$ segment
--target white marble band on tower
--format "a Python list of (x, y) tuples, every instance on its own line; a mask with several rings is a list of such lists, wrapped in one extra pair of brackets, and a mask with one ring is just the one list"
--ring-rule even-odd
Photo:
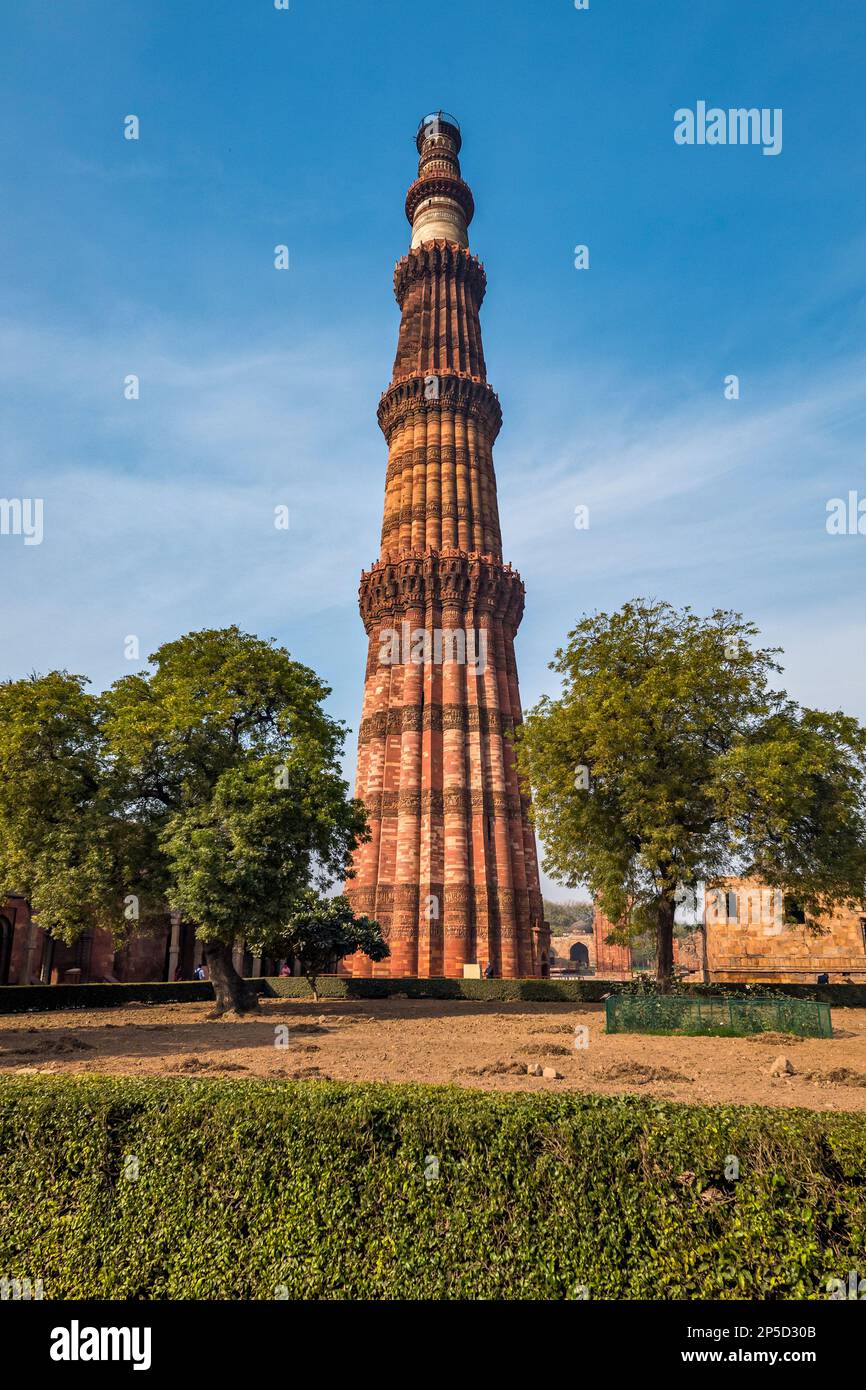
[(437, 240), (446, 240), (466, 248), (469, 244), (468, 226), (474, 211), (471, 192), (462, 179), (458, 156), (461, 143), (460, 129), (455, 119), (441, 111), (425, 117), (420, 124), (416, 139), (420, 157), (418, 175), (407, 196), (407, 216), (412, 224), (411, 248)]

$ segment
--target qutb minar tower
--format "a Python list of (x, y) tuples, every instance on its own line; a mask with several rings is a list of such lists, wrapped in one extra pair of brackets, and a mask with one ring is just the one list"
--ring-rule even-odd
[(492, 448), (502, 423), (499, 400), (487, 382), (479, 319), (486, 283), (484, 268), (467, 247), (474, 198), (460, 171), (461, 134), (456, 120), (442, 112), (424, 119), (418, 131), (419, 169), (405, 202), (412, 230), (410, 251), (396, 266), (394, 287), (402, 318), (392, 379), (379, 404), (378, 419), (389, 448), (380, 557), (360, 580), (360, 611), (369, 640), (356, 792), (367, 806), (372, 838), (358, 850), (347, 893), (356, 911), (378, 919), (392, 956), (378, 966), (358, 954), (346, 963), (352, 975), (462, 976), (464, 964), (492, 964), (495, 974), (509, 977), (547, 974), (549, 950), (543, 919), (535, 839), (528, 817), (529, 799), (519, 788), (510, 734), (522, 718), (513, 643), (524, 606), (524, 584), (502, 555)]

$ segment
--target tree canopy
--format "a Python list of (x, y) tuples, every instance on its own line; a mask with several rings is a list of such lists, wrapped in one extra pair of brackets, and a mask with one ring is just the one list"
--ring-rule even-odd
[(771, 686), (779, 651), (758, 645), (758, 629), (739, 614), (718, 609), (706, 618), (659, 601), (637, 599), (612, 614), (588, 615), (576, 626), (550, 666), (563, 678), (559, 697), (544, 697), (529, 713), (517, 739), (519, 765), (533, 791), (536, 820), (546, 850), (544, 869), (570, 886), (586, 885), (611, 923), (642, 930), (651, 922), (656, 932), (659, 977), (665, 982), (671, 975), (674, 914), (678, 889), (730, 875), (753, 876), (793, 894), (811, 920), (834, 905), (862, 903), (866, 878), (866, 800), (864, 794), (866, 731), (852, 716), (803, 708)]
[[(0, 889), (24, 892), (44, 928), (71, 941), (85, 927), (109, 926), (117, 935), (167, 909), (180, 911), (203, 942), (219, 1008), (243, 1006), (241, 983), (232, 965), (232, 944), (242, 935), (265, 951), (275, 945), (294, 905), (312, 884), (322, 888), (350, 872), (351, 853), (366, 833), (363, 805), (349, 798), (339, 761), (346, 729), (322, 708), (329, 691), (310, 668), (293, 660), (283, 648), (231, 628), (192, 633), (162, 646), (149, 658), (150, 669), (123, 677), (100, 697), (88, 694), (83, 678), (61, 673), (0, 685)], [(134, 900), (135, 914), (123, 914), (123, 904)]]
[(0, 898), (14, 892), (24, 895), (41, 924), (57, 938), (72, 943), (83, 930), (104, 928), (121, 938), (133, 918), (125, 916), (126, 899), (140, 894), (146, 831), (119, 812), (116, 775), (105, 755), (99, 700), (86, 690), (86, 678), (61, 671), (0, 683)]
[(310, 982), (314, 998), (318, 999), (317, 978), (335, 963), (360, 950), (375, 962), (383, 960), (389, 955), (389, 949), (382, 937), (378, 923), (363, 916), (356, 917), (347, 898), (343, 896), (325, 898), (313, 890), (307, 890), (289, 915), (280, 943), (280, 953), (287, 957), (298, 957), (303, 973)]

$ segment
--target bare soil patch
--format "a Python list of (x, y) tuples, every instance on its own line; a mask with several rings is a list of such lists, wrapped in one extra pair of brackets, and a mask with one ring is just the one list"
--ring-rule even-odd
[[(780, 1033), (740, 1039), (604, 1034), (604, 1006), (594, 1004), (403, 1000), (322, 1002), (264, 999), (258, 1013), (220, 1021), (207, 1019), (210, 1004), (130, 1005), (115, 1009), (0, 1016), (0, 1069), (6, 1072), (251, 1077), (447, 1083), (498, 1091), (576, 1090), (604, 1094), (635, 1093), (691, 1102), (746, 1103), (866, 1111), (866, 1010), (834, 1009), (832, 1039), (797, 1039)], [(769, 1065), (780, 1051), (791, 1052), (796, 1047), (794, 1075), (769, 1076)], [(564, 1079), (555, 1081), (527, 1073), (527, 1065), (554, 1068)], [(575, 1048), (575, 1038), (589, 1045)]]

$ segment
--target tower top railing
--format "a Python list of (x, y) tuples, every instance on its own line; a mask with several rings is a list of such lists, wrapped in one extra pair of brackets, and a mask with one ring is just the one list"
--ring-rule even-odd
[(456, 118), (452, 115), (442, 110), (430, 113), (423, 117), (419, 124), (416, 136), (416, 145), (420, 154), (425, 139), (430, 131), (430, 126), (434, 127), (434, 132), (437, 133), (444, 128), (450, 135), (455, 142), (458, 153), (461, 147), (462, 139), (460, 125)]

